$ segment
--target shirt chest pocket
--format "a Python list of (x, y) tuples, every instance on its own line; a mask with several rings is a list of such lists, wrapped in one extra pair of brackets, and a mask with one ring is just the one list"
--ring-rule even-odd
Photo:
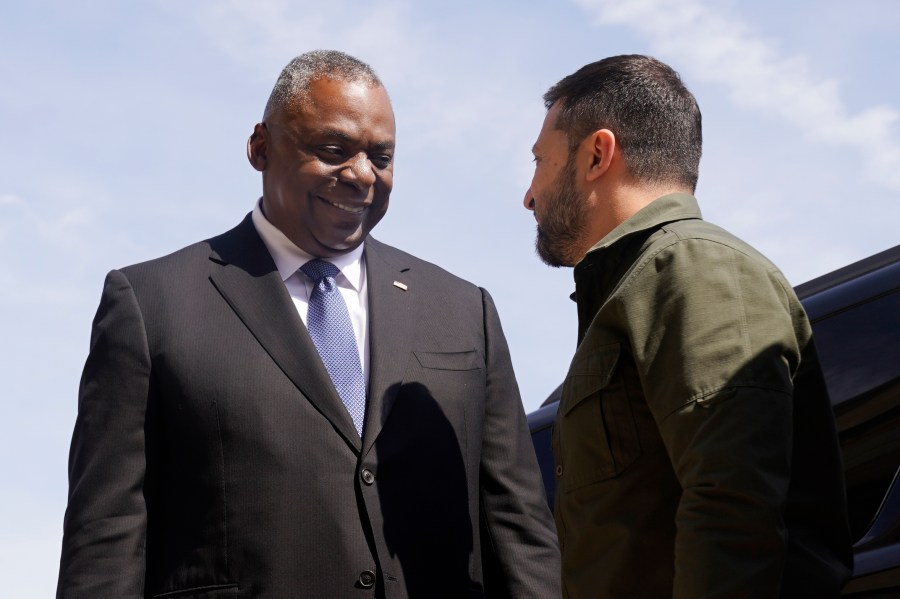
[(566, 492), (600, 481), (618, 476), (642, 454), (637, 428), (619, 363), (620, 347), (618, 343), (603, 346), (573, 362), (563, 386), (562, 398), (555, 433), (555, 447), (559, 485)]

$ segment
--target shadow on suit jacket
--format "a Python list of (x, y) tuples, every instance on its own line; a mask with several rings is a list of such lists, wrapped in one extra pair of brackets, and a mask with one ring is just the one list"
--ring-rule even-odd
[(425, 386), (419, 383), (400, 386), (392, 416), (382, 432), (386, 439), (392, 437), (394, 428), (409, 437), (418, 451), (404, 451), (396, 454), (390, 443), (374, 444), (379, 462), (390, 465), (379, 470), (377, 485), (382, 507), (383, 535), (388, 551), (397, 558), (410, 595), (426, 597), (455, 597), (480, 596), (484, 588), (471, 577), (475, 552), (472, 523), (478, 512), (477, 497), (468, 497), (468, 478), (462, 454), (466, 432), (465, 428), (457, 432), (445, 413), (454, 406), (441, 406)]

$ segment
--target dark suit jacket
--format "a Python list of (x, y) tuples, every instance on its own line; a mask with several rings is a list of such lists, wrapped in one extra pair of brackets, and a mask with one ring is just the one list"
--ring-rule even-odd
[(112, 598), (167, 597), (453, 598), (491, 596), (551, 598), (559, 596), (557, 546), (506, 345), (495, 308), (487, 292), (407, 254), (368, 238), (366, 244), (371, 356), (366, 427), (361, 441), (338, 397), (273, 262), (248, 217), (232, 231), (159, 259), (109, 273), (95, 321), (79, 394), (79, 410), (71, 447), (69, 502), (65, 520), (58, 597)]

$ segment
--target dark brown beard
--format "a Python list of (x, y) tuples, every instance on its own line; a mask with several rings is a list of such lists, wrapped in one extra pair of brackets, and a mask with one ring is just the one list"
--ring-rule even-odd
[(548, 208), (543, 215), (537, 229), (535, 245), (536, 252), (542, 261), (553, 267), (572, 266), (580, 260), (580, 242), (583, 238), (587, 225), (586, 206), (575, 185), (576, 168), (574, 154), (570, 154), (566, 163), (553, 183), (554, 191), (550, 197), (545, 199)]

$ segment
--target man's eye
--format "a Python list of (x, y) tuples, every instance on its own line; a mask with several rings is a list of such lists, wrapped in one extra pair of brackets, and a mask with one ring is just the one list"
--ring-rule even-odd
[(344, 153), (342, 148), (338, 146), (325, 146), (320, 148), (319, 152), (325, 157), (329, 159), (333, 159), (343, 157)]
[(372, 163), (377, 167), (381, 169), (386, 168), (391, 164), (392, 160), (392, 156), (388, 155), (376, 155), (371, 158)]

